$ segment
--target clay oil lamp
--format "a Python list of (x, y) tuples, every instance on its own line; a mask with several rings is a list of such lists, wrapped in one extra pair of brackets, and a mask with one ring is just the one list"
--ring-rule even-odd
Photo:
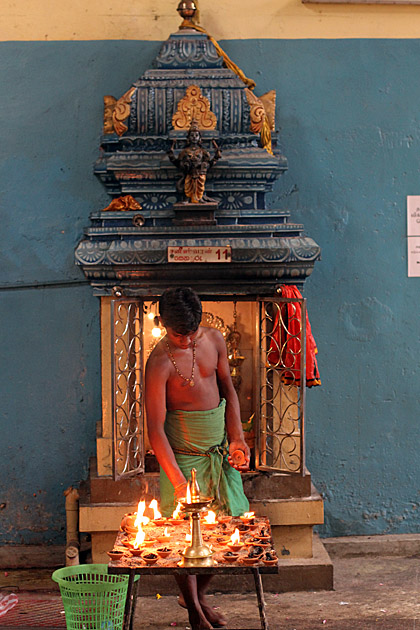
[(263, 549), (260, 547), (251, 547), (249, 551), (247, 556), (242, 559), (242, 562), (247, 565), (252, 565), (258, 563), (262, 557), (263, 553)]
[(230, 539), (230, 542), (227, 543), (227, 545), (232, 552), (237, 552), (243, 547), (243, 543), (240, 540), (240, 534), (238, 529), (236, 528)]
[(233, 563), (237, 561), (239, 556), (239, 554), (232, 551), (229, 551), (223, 554), (223, 558), (226, 563)]
[(157, 548), (156, 552), (160, 558), (165, 558), (169, 557), (171, 553), (171, 549), (168, 547)]
[(141, 548), (145, 543), (145, 534), (144, 530), (140, 527), (133, 544), (133, 548), (132, 551), (134, 551)]
[(253, 532), (253, 534), (254, 538), (263, 541), (268, 541), (272, 538), (271, 537), (268, 531), (265, 527), (262, 527), (260, 531), (258, 532)]
[(150, 520), (148, 517), (144, 516), (145, 508), (146, 510), (146, 505), (145, 500), (141, 500), (138, 505), (137, 516), (135, 520), (134, 526), (138, 529), (143, 526), (148, 524)]
[(157, 536), (157, 538), (158, 542), (163, 543), (169, 543), (171, 539), (171, 537), (168, 531), (168, 529), (166, 526), (162, 535)]
[(278, 559), (273, 549), (269, 551), (266, 551), (264, 556), (263, 559), (263, 564), (267, 566), (273, 566), (277, 564), (278, 563)]
[(215, 529), (217, 525), (215, 512), (211, 510), (209, 510), (203, 520), (202, 524), (204, 529), (209, 529), (207, 530)]
[(133, 528), (127, 527), (126, 529), (126, 533), (130, 538), (128, 539), (132, 541), (136, 535), (138, 530)]
[(123, 519), (121, 526), (121, 529), (131, 536), (136, 536), (139, 526), (140, 525), (144, 525), (148, 523), (150, 519), (144, 516), (144, 512), (146, 508), (145, 501), (139, 501), (137, 512), (126, 514)]
[(145, 533), (141, 526), (140, 526), (137, 532), (135, 539), (131, 541), (123, 542), (124, 545), (128, 547), (132, 554), (133, 555), (140, 555), (142, 550), (147, 543), (145, 539), (146, 539)]
[(123, 540), (122, 543), (124, 546), (130, 550), (133, 548), (133, 543), (134, 545), (133, 539), (129, 539), (131, 540)]
[(242, 558), (242, 563), (246, 565), (253, 565), (257, 564), (260, 560), (260, 557), (246, 556)]
[(153, 499), (150, 503), (148, 508), (153, 510), (153, 523), (156, 525), (163, 525), (166, 521), (166, 519), (162, 517), (162, 515), (159, 510), (158, 507), (157, 500)]
[(253, 544), (254, 547), (260, 547), (267, 548), (271, 546), (270, 538), (265, 539), (255, 538)]
[(180, 512), (181, 514), (182, 507), (181, 503), (178, 503), (176, 508), (173, 513), (171, 518), (167, 520), (173, 525), (181, 525), (184, 521), (183, 517), (182, 519)]
[(111, 550), (113, 551), (108, 551), (107, 554), (111, 559), (113, 561), (117, 561), (121, 559), (124, 555), (124, 552), (120, 550)]
[(231, 522), (232, 518), (230, 515), (219, 515), (217, 518), (218, 522), (221, 524), (226, 524)]
[[(134, 524), (137, 516), (137, 512), (135, 512), (131, 513), (125, 514), (123, 518), (121, 523), (120, 530), (129, 533), (136, 533), (137, 529), (136, 531)], [(128, 531), (129, 528), (132, 531)]]
[(257, 536), (260, 538), (270, 538), (270, 533), (268, 527), (266, 527), (262, 526)]
[(221, 546), (226, 546), (230, 539), (222, 536), (218, 536), (214, 541), (215, 544)]
[(245, 464), (246, 460), (245, 453), (241, 450), (239, 449), (234, 451), (231, 455), (232, 462), (233, 464), (238, 466), (242, 466)]
[(254, 521), (255, 517), (255, 513), (253, 512), (245, 512), (244, 514), (240, 516), (241, 521), (246, 524), (249, 524), (250, 521)]
[(158, 559), (158, 557), (157, 553), (147, 550), (143, 553), (142, 557), (142, 561), (143, 559), (145, 563), (149, 565), (152, 565), (156, 563)]
[(251, 547), (248, 553), (248, 556), (251, 557), (256, 557), (260, 558), (263, 556), (264, 552), (264, 548), (261, 546), (253, 546), (255, 547)]
[(249, 526), (241, 522), (242, 523), (238, 524), (237, 529), (239, 530), (240, 534), (244, 534), (250, 531), (250, 530)]

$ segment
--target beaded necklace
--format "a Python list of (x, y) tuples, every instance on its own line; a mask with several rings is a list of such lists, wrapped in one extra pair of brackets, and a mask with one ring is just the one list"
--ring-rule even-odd
[(190, 378), (185, 377), (180, 371), (177, 365), (174, 357), (172, 353), (167, 339), (165, 339), (168, 354), (178, 376), (182, 378), (185, 382), (189, 384), (190, 387), (194, 387), (195, 383), (194, 382), (194, 375), (196, 356), (196, 340), (194, 340), (192, 344), (193, 356), (191, 376)]

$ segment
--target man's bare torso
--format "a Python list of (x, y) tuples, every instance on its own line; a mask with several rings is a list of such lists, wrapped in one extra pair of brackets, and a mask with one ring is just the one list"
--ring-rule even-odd
[(187, 411), (215, 409), (220, 404), (220, 395), (217, 380), (217, 370), (221, 345), (225, 343), (220, 332), (211, 328), (199, 327), (195, 340), (196, 348), (195, 352), (196, 356), (194, 371), (194, 387), (190, 386), (189, 382), (179, 376), (169, 356), (166, 343), (167, 341), (179, 372), (187, 379), (191, 377), (193, 361), (193, 346), (184, 349), (174, 347), (167, 338), (161, 340), (150, 355), (149, 362), (156, 365), (159, 369), (159, 374), (166, 383), (166, 407), (168, 411), (181, 409)]

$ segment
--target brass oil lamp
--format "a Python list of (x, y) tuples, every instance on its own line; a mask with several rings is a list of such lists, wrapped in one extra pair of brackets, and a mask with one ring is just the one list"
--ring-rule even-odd
[(239, 346), (241, 339), (241, 335), (237, 329), (237, 315), (236, 302), (234, 302), (233, 319), (233, 327), (228, 327), (230, 332), (227, 337), (228, 355), (228, 361), (230, 368), (230, 372), (233, 384), (236, 391), (239, 395), (239, 390), (242, 382), (241, 369), (242, 364), (245, 358), (241, 353)]
[(191, 478), (188, 483), (187, 496), (180, 500), (183, 511), (191, 515), (191, 537), (192, 535), (191, 545), (187, 547), (182, 554), (183, 557), (178, 566), (187, 567), (207, 567), (214, 566), (213, 553), (210, 547), (204, 544), (202, 539), (200, 513), (205, 510), (212, 500), (211, 498), (201, 496), (196, 477), (196, 469), (191, 469)]

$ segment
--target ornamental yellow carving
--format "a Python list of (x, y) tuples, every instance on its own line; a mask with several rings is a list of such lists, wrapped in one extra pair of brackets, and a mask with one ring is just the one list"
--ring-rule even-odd
[(207, 98), (202, 95), (199, 86), (192, 85), (187, 88), (185, 96), (179, 101), (176, 113), (172, 116), (172, 125), (175, 130), (185, 130), (189, 129), (192, 121), (195, 120), (201, 130), (212, 130), (216, 128), (217, 122), (216, 116), (210, 109), (210, 104)]
[(117, 100), (112, 96), (108, 95), (104, 97), (104, 123), (103, 130), (104, 134), (116, 133), (120, 136), (127, 131), (128, 127), (123, 123), (130, 116), (131, 98), (136, 89), (132, 87), (122, 96)]
[(275, 115), (276, 93), (275, 89), (270, 91), (259, 97), (259, 98), (263, 104), (271, 131), (275, 131)]
[(245, 88), (245, 92), (250, 109), (250, 128), (253, 133), (261, 135), (261, 141), (263, 146), (268, 152), (272, 154), (271, 141), (271, 133), (275, 128), (275, 107), (276, 91), (272, 90), (258, 98), (251, 89)]
[(112, 200), (110, 204), (105, 208), (101, 211), (120, 211), (139, 210), (143, 207), (130, 195), (126, 195)]
[(117, 99), (110, 95), (104, 96), (104, 107), (103, 130), (103, 134), (112, 134), (114, 131), (112, 116), (113, 110), (114, 110)]

